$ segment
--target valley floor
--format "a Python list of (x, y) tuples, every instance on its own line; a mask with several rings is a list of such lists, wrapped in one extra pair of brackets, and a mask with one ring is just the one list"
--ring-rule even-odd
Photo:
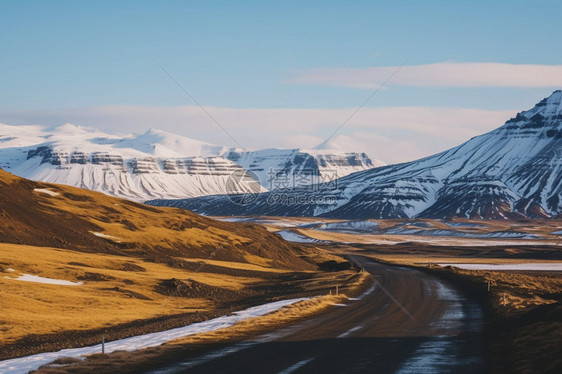
[[(367, 372), (375, 367), (381, 372), (559, 372), (562, 367), (562, 306), (562, 279), (556, 270), (561, 264), (560, 242), (550, 233), (561, 226), (555, 220), (541, 227), (531, 227), (532, 221), (521, 223), (485, 222), (485, 229), (472, 222), (462, 222), (460, 232), (469, 231), (475, 234), (516, 231), (534, 235), (528, 239), (506, 239), (510, 244), (478, 245), (473, 238), (456, 238), (457, 244), (444, 245), (440, 238), (433, 244), (426, 236), (402, 235), (393, 244), (372, 242), (365, 230), (390, 230), (394, 227), (431, 229), (444, 225), (441, 221), (380, 222), (374, 225), (366, 221), (349, 225), (344, 221), (277, 218), (253, 218), (273, 232), (291, 232), (295, 240), (311, 240), (303, 245), (323, 258), (346, 257), (355, 261), (356, 269), (346, 269), (336, 262), (324, 261), (325, 271), (289, 271), (285, 269), (262, 268), (258, 265), (198, 259), (186, 261), (186, 269), (122, 257), (78, 253), (44, 248), (44, 257), (52, 260), (33, 267), (24, 263), (26, 246), (1, 247), (6, 255), (0, 259), (3, 298), (16, 305), (25, 305), (29, 313), (58, 305), (60, 314), (44, 313), (56, 323), (39, 322), (49, 330), (39, 335), (27, 336), (25, 326), (8, 331), (14, 339), (3, 344), (1, 349), (10, 357), (33, 353), (33, 349), (57, 349), (45, 337), (63, 338), (84, 345), (98, 343), (101, 332), (105, 331), (111, 340), (180, 326), (230, 313), (234, 310), (287, 298), (326, 295), (337, 290), (340, 294), (307, 300), (269, 315), (221, 330), (193, 336), (145, 350), (91, 356), (84, 361), (59, 360), (55, 366), (42, 368), (41, 373), (85, 373), (103, 370), (126, 373), (145, 371), (153, 373), (196, 372), (240, 370), (303, 372)], [(124, 309), (144, 313), (148, 304), (155, 302), (174, 312), (127, 323), (86, 318), (83, 323), (95, 323), (98, 327), (79, 330), (65, 318), (64, 311), (82, 308), (85, 316), (91, 306), (76, 306), (80, 291), (96, 294), (101, 305), (115, 306), (118, 301)], [(212, 285), (224, 290), (203, 301), (188, 294), (162, 293), (163, 280), (186, 279), (186, 273), (196, 269), (198, 274), (191, 276), (192, 286)], [(30, 317), (13, 307), (2, 327), (17, 326), (17, 320)], [(73, 283), (68, 285), (26, 282), (19, 278), (26, 275)], [(516, 270), (489, 270), (493, 263), (520, 268)], [(52, 300), (45, 300), (44, 290), (63, 290)], [(530, 243), (540, 235), (544, 236), (540, 245)], [(537, 264), (548, 264), (544, 271), (537, 271)], [(18, 353), (15, 347), (35, 347)], [(131, 270), (120, 274), (126, 262)], [(80, 262), (74, 256), (91, 256)], [(334, 224), (329, 231), (320, 225)], [(468, 263), (474, 269), (460, 269)], [(109, 323), (118, 328), (105, 327)]]

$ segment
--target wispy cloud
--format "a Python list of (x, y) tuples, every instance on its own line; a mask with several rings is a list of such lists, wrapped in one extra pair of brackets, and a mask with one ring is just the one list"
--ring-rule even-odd
[[(405, 66), (400, 73), (395, 76), (389, 85), (420, 87), (562, 87), (562, 65), (543, 65), (521, 64), (491, 63), (467, 63), (443, 62), (432, 64)], [(317, 68), (293, 72), (287, 83), (294, 84), (322, 85), (368, 89), (374, 89), (379, 88), (381, 84), (397, 67), (391, 66), (387, 67), (353, 68)]]
[[(346, 151), (365, 151), (373, 157), (389, 163), (406, 161), (426, 156), (446, 149), (499, 126), (516, 112), (458, 108), (408, 106), (404, 107), (363, 108), (331, 143)], [(218, 131), (207, 115), (196, 106), (158, 107), (128, 106), (102, 106), (87, 108), (61, 110), (0, 112), (0, 122), (17, 125), (24, 124), (59, 125), (67, 122), (104, 129), (113, 129), (117, 132), (143, 132), (152, 127), (217, 144), (236, 146), (222, 131)], [(322, 142), (347, 118), (354, 108), (339, 108), (335, 109), (251, 108), (246, 109), (215, 107), (205, 107), (242, 144), (251, 148), (312, 148)]]

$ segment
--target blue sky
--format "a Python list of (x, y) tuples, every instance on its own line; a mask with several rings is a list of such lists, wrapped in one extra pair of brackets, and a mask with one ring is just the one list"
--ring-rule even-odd
[[(229, 144), (230, 140), (196, 111), (195, 103), (164, 73), (151, 56), (164, 66), (200, 103), (219, 116), (222, 124), (246, 147), (311, 147), (332, 133), (354, 108), (360, 105), (396, 67), (408, 62), (345, 128), (334, 141), (344, 149), (364, 148), (375, 157), (388, 162), (404, 161), (437, 152), (502, 124), (505, 114), (526, 109), (561, 86), (560, 69), (562, 54), (557, 37), (562, 4), (555, 1), (356, 1), (346, 2), (312, 1), (0, 1), (0, 43), (2, 50), (0, 61), (0, 123), (57, 125), (67, 122), (124, 132), (141, 131), (153, 127), (216, 143)], [(450, 126), (446, 137), (432, 127), (432, 109), (440, 126)], [(495, 67), (506, 74), (502, 79), (487, 71)], [(399, 120), (412, 123), (392, 124), (392, 109)], [(442, 81), (433, 77), (440, 73), (452, 75)], [(462, 120), (454, 110), (465, 110)], [(469, 63), (457, 72), (458, 63)], [(423, 112), (428, 118), (414, 119)], [(146, 110), (139, 118), (136, 109)]]

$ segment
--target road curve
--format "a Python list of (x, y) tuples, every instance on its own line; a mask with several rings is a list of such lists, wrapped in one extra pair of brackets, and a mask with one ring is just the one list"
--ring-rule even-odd
[(332, 311), (293, 326), (197, 357), (193, 357), (149, 373), (154, 374), (193, 373), (418, 373), (479, 373), (485, 371), (481, 349), (482, 345), (481, 310), (477, 305), (465, 299), (454, 289), (437, 278), (411, 268), (380, 264), (363, 257), (354, 256), (354, 260), (373, 276), (373, 287), (356, 299), (351, 299), (345, 304), (334, 306)]

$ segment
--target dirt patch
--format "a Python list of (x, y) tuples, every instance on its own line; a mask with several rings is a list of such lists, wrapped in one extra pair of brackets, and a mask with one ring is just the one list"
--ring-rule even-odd
[(173, 278), (169, 279), (163, 280), (155, 287), (155, 291), (165, 296), (178, 297), (203, 297), (215, 300), (229, 300), (239, 298), (245, 294), (243, 292), (228, 290), (223, 288), (210, 286), (191, 279), (181, 280)]
[(127, 271), (140, 272), (146, 272), (146, 269), (143, 267), (136, 264), (130, 262), (126, 262), (119, 267), (119, 270)]
[(109, 275), (91, 272), (87, 272), (83, 275), (77, 277), (78, 280), (83, 281), (89, 281), (100, 282), (112, 280), (116, 279), (114, 277)]

